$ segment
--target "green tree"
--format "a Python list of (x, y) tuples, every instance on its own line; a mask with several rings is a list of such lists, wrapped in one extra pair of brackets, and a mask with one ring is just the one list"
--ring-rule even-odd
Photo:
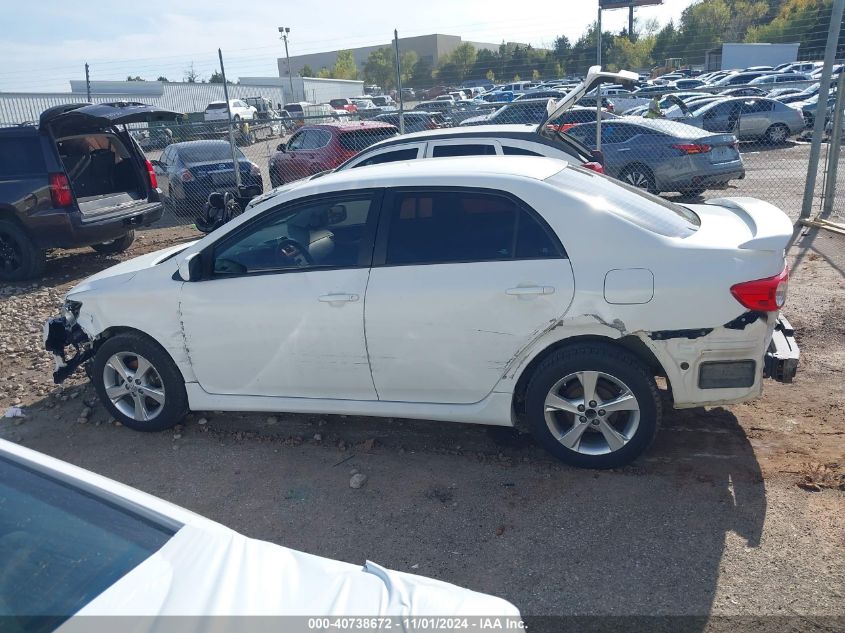
[(456, 80), (461, 83), (468, 77), (477, 59), (477, 52), (474, 46), (468, 42), (460, 45), (447, 56), (447, 63), (453, 64), (456, 75)]
[(495, 83), (495, 75), (492, 69), (489, 69), (485, 74), (485, 78), (490, 81)]
[(162, 82), (169, 82), (169, 80), (164, 76), (159, 76), (158, 78), (157, 76), (157, 81)]
[(332, 78), (332, 71), (326, 67), (324, 66), (318, 71), (317, 76), (319, 78), (326, 78), (324, 79)]
[(310, 65), (305, 64), (299, 73), (299, 77), (313, 77), (316, 75)]
[[(832, 0), (786, 0), (780, 4), (778, 12), (770, 22), (751, 27), (746, 36), (747, 42), (800, 42), (799, 55), (801, 59), (817, 59), (823, 57), (828, 26), (831, 18)], [(841, 57), (845, 52), (845, 23), (840, 28), (837, 56)]]
[(395, 69), (393, 66), (393, 55), (391, 47), (382, 47), (371, 52), (364, 68), (364, 77), (366, 82), (375, 84), (385, 89), (395, 86)]
[(344, 50), (338, 52), (336, 61), (331, 73), (333, 78), (338, 79), (354, 80), (358, 78), (358, 69), (351, 50)]
[(409, 80), (409, 85), (415, 87), (423, 87), (430, 86), (432, 81), (433, 69), (431, 62), (426, 59), (418, 59), (411, 70)]

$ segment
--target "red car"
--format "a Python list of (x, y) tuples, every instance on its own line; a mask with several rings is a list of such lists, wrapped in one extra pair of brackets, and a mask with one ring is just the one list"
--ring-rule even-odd
[(280, 144), (269, 160), (269, 171), (271, 183), (273, 187), (324, 171), (333, 169), (372, 144), (398, 134), (398, 130), (394, 125), (373, 121), (358, 121), (360, 122), (337, 123), (303, 126), (285, 143)]

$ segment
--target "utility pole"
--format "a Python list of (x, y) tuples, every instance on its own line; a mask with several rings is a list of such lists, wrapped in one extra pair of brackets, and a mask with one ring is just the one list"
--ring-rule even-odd
[(288, 37), (291, 29), (288, 27), (283, 27), (279, 26), (278, 30), (281, 35), (281, 38), (284, 42), (287, 65), (287, 69), (289, 78), (289, 82), (291, 94), (290, 99), (294, 100), (294, 92), (288, 46)]
[[(595, 88), (596, 92), (596, 149), (601, 150), (601, 110), (602, 102), (600, 84)], [(597, 38), (597, 65), (601, 68), (602, 60), (602, 15), (601, 0), (600, 0), (598, 10), (596, 40)]]
[(239, 195), (241, 195), (241, 187), (240, 166), (237, 157), (236, 152), (231, 110), (223, 60), (221, 49), (219, 47), (218, 51), (224, 92), (224, 96), (226, 104), (229, 133), (229, 139), (236, 185), (238, 190)]
[(90, 104), (91, 100), (91, 91), (89, 71), (89, 66), (87, 62), (85, 64), (85, 74), (86, 88), (87, 100)]
[(628, 31), (629, 41), (634, 42), (634, 5), (632, 4), (629, 8)]
[(401, 72), (401, 64), (398, 37), (398, 30), (394, 29), (394, 43), (396, 67), (397, 92), (399, 99), (399, 133), (404, 135), (404, 109), (402, 93)]

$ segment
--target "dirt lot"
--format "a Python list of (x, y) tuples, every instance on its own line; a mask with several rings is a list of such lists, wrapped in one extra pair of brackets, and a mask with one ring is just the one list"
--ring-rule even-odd
[[(357, 563), (370, 559), (397, 569), (424, 574), (508, 598), (527, 615), (726, 615), (787, 616), (807, 630), (836, 630), (824, 616), (845, 616), (845, 381), (845, 238), (813, 230), (801, 238), (791, 256), (794, 268), (787, 313), (796, 329), (803, 353), (798, 378), (791, 386), (768, 382), (762, 400), (732, 407), (669, 412), (653, 447), (630, 468), (606, 472), (579, 471), (558, 464), (527, 438), (487, 427), (336, 416), (193, 414), (182, 429), (155, 434), (137, 434), (113, 423), (79, 375), (58, 389), (50, 381), (51, 363), (41, 344), (41, 323), (56, 312), (65, 291), (85, 276), (118, 261), (86, 250), (57, 253), (49, 260), (46, 279), (32, 285), (0, 287), (0, 412), (14, 403), (25, 408), (26, 418), (0, 419), (0, 435), (178, 503), (252, 536), (324, 556)], [(142, 231), (127, 258), (196, 236), (193, 229), (180, 227)], [(353, 468), (369, 476), (363, 489), (349, 488)]]

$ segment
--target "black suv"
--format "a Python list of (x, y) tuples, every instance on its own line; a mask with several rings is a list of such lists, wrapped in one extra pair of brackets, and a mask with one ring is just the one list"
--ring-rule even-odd
[(162, 217), (161, 195), (152, 166), (129, 133), (126, 124), (175, 119), (180, 114), (144, 104), (121, 102), (105, 104), (67, 104), (48, 109), (41, 116), (38, 124), (0, 128), (0, 281), (14, 281), (36, 276), (43, 270), (46, 249), (91, 246), (101, 253), (116, 253), (127, 249), (134, 239), (134, 227), (148, 225)]

